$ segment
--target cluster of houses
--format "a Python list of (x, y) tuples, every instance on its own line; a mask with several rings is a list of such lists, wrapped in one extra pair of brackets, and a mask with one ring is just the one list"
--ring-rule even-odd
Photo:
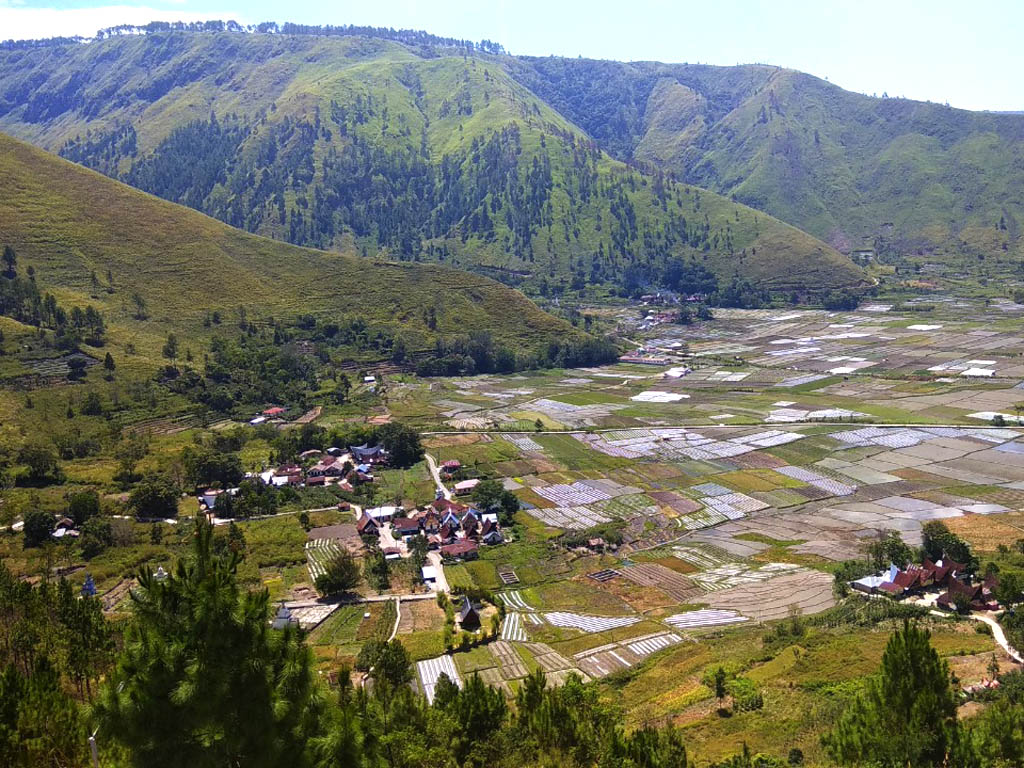
[[(497, 545), (504, 541), (496, 513), (482, 512), (470, 506), (439, 497), (423, 509), (407, 514), (400, 507), (388, 506), (364, 510), (356, 525), (360, 537), (379, 537), (387, 525), (391, 526), (387, 529), (395, 541), (409, 542), (414, 537), (425, 536), (429, 550), (438, 551), (444, 560), (469, 560), (477, 558), (480, 545)], [(395, 553), (384, 548), (386, 557)]]
[(922, 596), (926, 593), (939, 593), (934, 605), (945, 610), (956, 610), (961, 607), (969, 607), (970, 611), (998, 610), (999, 606), (992, 594), (998, 583), (996, 575), (976, 583), (964, 564), (957, 563), (948, 557), (935, 562), (925, 558), (921, 565), (911, 564), (902, 570), (892, 563), (888, 570), (850, 582), (851, 588), (869, 594), (881, 594), (897, 599)]
[[(374, 471), (377, 467), (387, 464), (388, 458), (387, 452), (382, 446), (363, 445), (351, 447), (347, 452), (336, 446), (323, 451), (312, 449), (299, 454), (298, 459), (304, 463), (315, 461), (312, 465), (305, 467), (297, 463), (288, 463), (250, 476), (259, 478), (265, 485), (277, 487), (292, 486), (316, 486), (337, 485), (341, 490), (352, 491), (356, 486), (375, 482)], [(208, 488), (197, 496), (202, 509), (213, 510), (219, 497), (224, 493), (235, 494), (239, 489), (224, 489)]]

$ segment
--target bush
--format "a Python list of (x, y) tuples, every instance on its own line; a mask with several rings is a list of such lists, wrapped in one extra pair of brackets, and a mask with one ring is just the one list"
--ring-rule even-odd
[(346, 550), (341, 550), (330, 559), (325, 565), (325, 573), (318, 575), (315, 581), (316, 588), (322, 595), (334, 595), (353, 590), (360, 583), (360, 568), (354, 557)]
[(132, 492), (129, 498), (128, 505), (137, 517), (144, 518), (158, 518), (162, 519), (176, 517), (179, 493), (177, 488), (169, 478), (158, 476), (142, 481)]
[(110, 520), (98, 517), (92, 517), (82, 527), (80, 541), (83, 557), (88, 560), (100, 554), (114, 543), (113, 529)]
[(55, 521), (53, 515), (42, 510), (34, 509), (25, 514), (23, 532), (25, 548), (30, 548), (39, 546), (48, 539), (55, 529)]

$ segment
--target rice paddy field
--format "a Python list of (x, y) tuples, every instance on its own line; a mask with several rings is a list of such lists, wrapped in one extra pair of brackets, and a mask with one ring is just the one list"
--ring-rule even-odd
[[(751, 750), (783, 755), (794, 744), (803, 750), (809, 765), (822, 764), (820, 737), (877, 664), (894, 619), (845, 623), (856, 602), (837, 605), (832, 573), (841, 562), (864, 557), (867, 542), (891, 532), (918, 546), (923, 524), (937, 519), (970, 542), (979, 556), (1021, 568), (1005, 545), (1024, 538), (1024, 349), (1024, 335), (1017, 332), (1024, 307), (937, 301), (933, 313), (899, 313), (885, 304), (842, 313), (802, 310), (718, 310), (714, 321), (629, 334), (662, 363), (436, 381), (402, 394), (423, 404), (425, 444), (438, 461), (456, 459), (470, 475), (497, 478), (523, 502), (510, 543), (484, 551), (482, 560), (446, 569), (450, 583), (494, 590), (506, 606), (506, 618), (489, 654), (453, 655), (456, 668), (513, 692), (524, 675), (540, 666), (555, 683), (571, 671), (596, 682), (631, 724), (672, 721), (683, 727), (700, 765), (749, 745)], [(976, 659), (1007, 656), (968, 622), (930, 618), (934, 644), (953, 666), (978, 676)], [(717, 664), (758, 686), (765, 708), (721, 718), (707, 680)], [(798, 621), (805, 628), (788, 642), (767, 642), (775, 625)], [(602, 536), (619, 545), (586, 544)]]
[[(681, 726), (699, 766), (742, 748), (783, 756), (795, 744), (811, 766), (821, 764), (820, 736), (876, 667), (895, 617), (851, 620), (860, 609), (857, 596), (837, 605), (832, 574), (842, 562), (863, 557), (868, 542), (894, 531), (914, 547), (926, 522), (940, 520), (970, 543), (981, 560), (1024, 570), (1014, 543), (1024, 537), (1024, 334), (1016, 334), (1024, 307), (936, 301), (933, 313), (899, 313), (884, 304), (842, 314), (808, 310), (717, 310), (714, 321), (639, 330), (623, 311), (623, 329), (660, 363), (448, 379), (394, 376), (374, 409), (374, 418), (395, 418), (419, 427), (425, 449), (437, 464), (459, 461), (459, 478), (496, 479), (522, 503), (500, 546), (481, 546), (478, 559), (443, 567), (450, 588), (488, 591), (505, 609), (497, 636), (466, 651), (445, 652), (444, 613), (433, 600), (403, 602), (397, 617), (393, 602), (341, 606), (317, 618), (309, 639), (322, 669), (335, 670), (352, 661), (364, 641), (397, 632), (416, 665), (416, 685), (430, 696), (442, 672), (461, 682), (474, 673), (512, 696), (527, 673), (543, 668), (554, 685), (575, 674), (594, 682), (628, 725), (671, 721)], [(248, 553), (241, 570), (247, 582), (298, 604), (339, 543), (307, 535), (294, 514), (243, 524)], [(118, 534), (130, 543), (97, 557), (88, 567), (104, 594), (127, 590), (124, 574), (182, 551), (187, 531), (170, 525), (161, 543), (151, 542), (146, 527), (126, 520)], [(1008, 663), (989, 636), (977, 633), (969, 622), (929, 617), (935, 645), (968, 684), (977, 682), (991, 653)], [(435, 485), (424, 461), (407, 470), (383, 470), (372, 496), (375, 502), (422, 506), (434, 498)], [(721, 717), (707, 677), (718, 665), (759, 688), (764, 708)], [(38, 573), (42, 556), (19, 548), (20, 539), (7, 533), (0, 537), (3, 559), (20, 573)], [(163, 461), (189, 443), (201, 426), (187, 425), (153, 438), (151, 454)], [(61, 489), (15, 490), (5, 497), (9, 509), (58, 502)], [(72, 484), (115, 468), (94, 460), (73, 460), (64, 467)], [(355, 522), (351, 512), (314, 512), (312, 526)], [(396, 567), (389, 595), (414, 590), (409, 568)], [(247, 462), (262, 463), (270, 444), (260, 439), (247, 445)], [(802, 631), (780, 641), (776, 628), (796, 622)], [(328, 408), (322, 423), (341, 416)]]

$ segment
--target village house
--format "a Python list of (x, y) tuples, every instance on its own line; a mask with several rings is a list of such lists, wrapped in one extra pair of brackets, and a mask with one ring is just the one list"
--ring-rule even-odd
[(203, 491), (199, 496), (199, 502), (204, 505), (205, 505), (206, 509), (214, 509), (217, 501), (224, 492), (223, 490), (210, 488)]
[(365, 510), (365, 514), (375, 519), (378, 523), (391, 522), (397, 513), (399, 508), (395, 506), (379, 506), (381, 507), (372, 508)]
[(472, 560), (478, 558), (478, 545), (474, 542), (468, 539), (458, 539), (450, 544), (445, 545), (440, 548), (440, 553), (443, 558), (453, 560)]
[(421, 532), (420, 520), (413, 518), (408, 517), (404, 518), (395, 518), (392, 522), (392, 530), (393, 534), (396, 539), (400, 538), (407, 539), (419, 535)]
[(343, 477), (346, 473), (346, 463), (342, 457), (328, 456), (323, 458), (307, 470), (307, 477)]
[(456, 611), (456, 615), (461, 630), (474, 631), (480, 627), (480, 621), (479, 608), (473, 604), (468, 596), (463, 596), (461, 604)]
[(462, 496), (469, 495), (475, 488), (479, 484), (480, 480), (476, 478), (468, 480), (466, 480), (455, 484), (454, 491), (457, 496)]
[(480, 532), (480, 540), (489, 545), (495, 545), (503, 543), (503, 537), (497, 524), (498, 523), (487, 520), (482, 524)]
[(272, 471), (269, 481), (266, 484), (278, 487), (289, 485), (298, 485), (302, 483), (303, 479), (302, 468), (297, 465), (291, 464), (283, 465)]
[(440, 517), (429, 508), (428, 510), (420, 514), (418, 518), (422, 529), (426, 533), (430, 534), (439, 532), (441, 524)]
[(435, 565), (425, 565), (421, 567), (421, 579), (424, 584), (432, 587), (436, 586), (437, 574)]
[(360, 536), (364, 536), (368, 535), (379, 536), (380, 526), (376, 519), (364, 512), (356, 524), (357, 531)]
[(373, 465), (386, 463), (387, 457), (386, 452), (383, 447), (378, 445), (372, 446), (365, 444), (364, 445), (351, 447), (350, 449), (353, 459), (361, 464), (369, 464)]

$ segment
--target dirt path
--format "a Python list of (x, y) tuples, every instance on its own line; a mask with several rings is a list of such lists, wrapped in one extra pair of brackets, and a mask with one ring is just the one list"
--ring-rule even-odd
[(1018, 663), (1024, 663), (1020, 653), (1010, 645), (1001, 626), (991, 613), (977, 613), (969, 615), (972, 619), (983, 622), (989, 625), (992, 630), (993, 636), (996, 641), (1011, 658)]
[[(1012, 659), (1018, 663), (1024, 664), (1024, 659), (1018, 651), (1010, 645), (1003, 629), (996, 619), (992, 612), (976, 612), (965, 615), (964, 618), (982, 622), (986, 624), (991, 628), (993, 637), (997, 643), (1007, 654)], [(949, 619), (952, 615), (937, 610), (933, 610), (929, 612), (933, 615)]]
[[(445, 499), (451, 500), (452, 494), (450, 490), (445, 486), (440, 477), (440, 473), (435, 458), (429, 454), (424, 454), (430, 472), (438, 491), (442, 493)], [(434, 434), (432, 433), (423, 433), (426, 434)]]
[(388, 638), (388, 642), (394, 639), (397, 634), (401, 617), (401, 602), (402, 598), (399, 596), (395, 598), (396, 610), (396, 616), (394, 625)]

